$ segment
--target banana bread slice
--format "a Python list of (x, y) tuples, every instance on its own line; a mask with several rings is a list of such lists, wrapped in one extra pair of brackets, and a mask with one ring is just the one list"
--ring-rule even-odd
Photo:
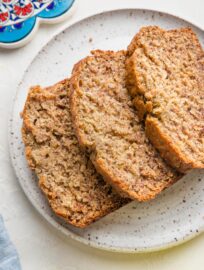
[(73, 131), (70, 115), (69, 98), (69, 80), (65, 80), (53, 86), (46, 88), (41, 88), (40, 86), (32, 87), (29, 92), (22, 116), (23, 122), (22, 134), (25, 145), (25, 151), (28, 163), (31, 169), (34, 170), (39, 179), (39, 185), (46, 196), (54, 212), (71, 224), (78, 227), (84, 227), (105, 215), (115, 210), (129, 202), (129, 200), (120, 197), (102, 178), (96, 171), (89, 158), (80, 149), (76, 138)]
[(151, 145), (146, 137), (142, 126), (139, 122), (137, 115), (132, 104), (131, 99), (126, 87), (125, 51), (114, 52), (98, 50), (88, 57), (79, 62), (74, 68), (72, 77), (70, 82), (72, 87), (71, 102), (71, 113), (73, 118), (73, 122), (80, 145), (91, 154), (91, 159), (96, 168), (105, 178), (109, 182), (122, 194), (131, 198), (141, 201), (145, 201), (153, 198), (165, 188), (173, 184), (180, 176), (162, 160), (157, 152)]
[(204, 53), (198, 39), (194, 33), (190, 28), (184, 28), (166, 31), (156, 26), (154, 27), (144, 27), (140, 31), (133, 39), (128, 48), (127, 72), (128, 70), (127, 84), (141, 119), (145, 119), (146, 134), (153, 144), (170, 165), (183, 172), (193, 168), (204, 168)]

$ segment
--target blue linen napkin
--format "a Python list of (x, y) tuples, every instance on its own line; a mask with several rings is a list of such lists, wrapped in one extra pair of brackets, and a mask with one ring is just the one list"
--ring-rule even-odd
[(21, 268), (19, 258), (17, 252), (15, 248), (10, 240), (9, 236), (6, 230), (3, 221), (3, 219), (0, 215), (0, 270), (20, 270)]

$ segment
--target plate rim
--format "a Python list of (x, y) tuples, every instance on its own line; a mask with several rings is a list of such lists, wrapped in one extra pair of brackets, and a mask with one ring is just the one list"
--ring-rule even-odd
[(13, 117), (15, 102), (17, 98), (20, 91), (20, 86), (26, 73), (26, 72), (40, 52), (57, 36), (62, 32), (88, 19), (105, 14), (112, 12), (127, 11), (136, 11), (155, 12), (160, 13), (164, 15), (170, 16), (183, 21), (204, 32), (204, 28), (190, 21), (172, 13), (156, 9), (140, 8), (128, 7), (126, 8), (118, 8), (108, 9), (101, 12), (97, 12), (87, 16), (75, 21), (67, 26), (66, 24), (53, 34), (44, 45), (42, 45), (26, 66), (21, 77), (19, 78), (17, 86), (15, 91), (12, 97), (12, 101), (11, 108), (9, 113), (8, 122), (8, 134), (9, 154), (12, 166), (19, 184), (20, 184), (21, 188), (34, 209), (46, 222), (56, 230), (63, 234), (71, 239), (90, 247), (110, 252), (127, 253), (146, 253), (159, 251), (164, 250), (177, 246), (186, 242), (201, 234), (204, 230), (204, 223), (190, 234), (185, 235), (176, 241), (170, 240), (172, 241), (150, 247), (133, 248), (117, 247), (105, 244), (100, 244), (92, 240), (88, 240), (78, 235), (66, 228), (65, 228), (54, 219), (49, 217), (49, 215), (45, 215), (41, 208), (36, 207), (35, 203), (34, 203), (32, 198), (27, 191), (26, 187), (23, 184), (17, 167), (14, 160), (13, 156), (14, 148), (12, 142), (13, 138), (9, 135), (12, 131), (13, 123), (14, 122), (10, 120), (14, 118)]

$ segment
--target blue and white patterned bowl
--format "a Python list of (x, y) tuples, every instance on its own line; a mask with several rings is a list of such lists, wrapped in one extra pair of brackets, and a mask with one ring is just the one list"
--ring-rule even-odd
[(53, 23), (58, 22), (65, 18), (69, 14), (73, 8), (74, 0), (0, 0), (0, 47), (10, 48), (14, 48), (22, 46), (26, 44), (32, 38), (38, 27), (41, 22), (49, 23)]

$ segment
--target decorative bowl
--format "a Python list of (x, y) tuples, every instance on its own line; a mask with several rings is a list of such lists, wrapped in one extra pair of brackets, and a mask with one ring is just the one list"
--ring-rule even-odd
[(41, 22), (46, 23), (54, 23), (58, 22), (67, 17), (72, 11), (75, 0), (0, 0), (0, 47), (10, 48), (14, 48), (22, 46), (26, 44), (32, 38), (38, 27)]

